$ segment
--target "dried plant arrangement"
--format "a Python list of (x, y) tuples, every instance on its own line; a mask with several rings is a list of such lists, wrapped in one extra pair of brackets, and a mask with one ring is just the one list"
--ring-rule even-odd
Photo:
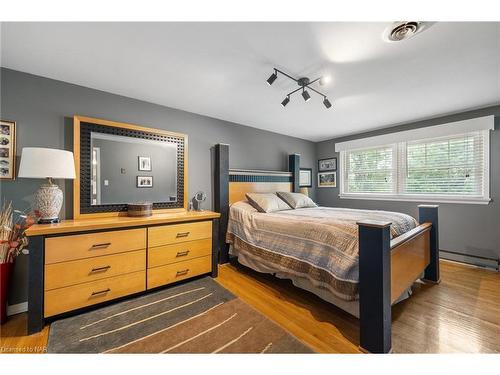
[(37, 211), (30, 213), (26, 213), (22, 211), (14, 210), (13, 211), (12, 202), (7, 203), (5, 201), (0, 212), (0, 263), (13, 263), (16, 257), (25, 252), (28, 244), (28, 239), (25, 233), (25, 231), (35, 223), (40, 215)]

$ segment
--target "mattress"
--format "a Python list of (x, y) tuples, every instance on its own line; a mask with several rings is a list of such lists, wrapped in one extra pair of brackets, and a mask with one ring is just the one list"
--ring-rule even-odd
[(419, 223), (409, 215), (395, 212), (323, 207), (305, 208), (268, 213), (260, 213), (246, 202), (242, 201), (231, 205), (226, 240), (231, 246), (231, 254), (237, 256), (240, 262), (260, 272), (273, 273), (279, 277), (291, 279), (295, 285), (310, 291), (331, 302), (329, 298), (335, 301), (351, 302), (358, 300), (359, 267), (358, 244), (358, 229), (357, 222), (364, 219), (387, 221), (392, 223), (390, 230), (392, 239), (416, 227)]

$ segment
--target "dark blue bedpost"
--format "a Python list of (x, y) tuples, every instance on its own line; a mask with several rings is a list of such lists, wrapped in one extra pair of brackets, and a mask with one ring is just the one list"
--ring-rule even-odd
[(433, 224), (430, 233), (430, 262), (424, 272), (424, 280), (436, 283), (440, 283), (439, 258), (439, 237), (438, 214), (439, 205), (419, 205), (419, 223), (421, 224), (427, 222)]
[(291, 171), (292, 175), (292, 192), (294, 192), (298, 193), (300, 189), (299, 176), (300, 178), (300, 154), (290, 154), (289, 157), (288, 167), (290, 173)]
[(365, 220), (357, 223), (359, 231), (359, 297), (360, 319), (360, 346), (362, 350), (372, 353), (389, 353), (391, 349), (391, 285), (390, 230), (391, 222), (384, 222)]

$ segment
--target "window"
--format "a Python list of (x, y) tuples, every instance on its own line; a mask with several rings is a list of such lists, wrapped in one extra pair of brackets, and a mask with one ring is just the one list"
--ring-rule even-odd
[[(458, 134), (450, 134), (429, 138), (422, 138), (425, 134), (429, 135), (430, 131), (422, 132), (408, 131), (403, 134), (381, 136), (363, 140), (346, 142), (340, 145), (340, 156), (341, 172), (340, 197), (348, 198), (398, 200), (429, 202), (489, 203), (489, 130), (482, 129)], [(376, 143), (386, 142), (392, 138), (397, 142), (381, 145)], [(354, 148), (361, 145), (369, 147)]]
[(345, 167), (345, 177), (346, 191), (353, 193), (395, 193), (396, 170), (394, 160), (395, 158), (394, 147), (390, 146), (385, 146), (371, 149), (350, 151), (346, 154)]
[(402, 192), (408, 194), (436, 194), (457, 195), (483, 197), (483, 191), (485, 166), (484, 155), (484, 136), (480, 133), (472, 133), (440, 139), (421, 141), (415, 141), (401, 144), (402, 160), (403, 164), (401, 170)]

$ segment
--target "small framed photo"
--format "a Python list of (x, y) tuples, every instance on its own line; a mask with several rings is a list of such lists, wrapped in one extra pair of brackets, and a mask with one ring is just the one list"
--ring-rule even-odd
[(138, 156), (138, 167), (139, 171), (152, 171), (152, 169), (151, 158), (146, 156)]
[(152, 188), (153, 186), (153, 176), (137, 176), (137, 188)]
[(16, 123), (11, 121), (0, 120), (0, 179), (5, 180), (15, 180), (16, 155)]
[(318, 160), (318, 172), (332, 171), (336, 171), (337, 169), (337, 157), (334, 157), (330, 158), (322, 159)]
[(300, 168), (299, 177), (299, 187), (312, 187), (312, 169), (310, 168)]
[(331, 171), (327, 172), (319, 172), (318, 175), (318, 187), (336, 187), (337, 185), (337, 178), (336, 180), (337, 172), (335, 171)]

